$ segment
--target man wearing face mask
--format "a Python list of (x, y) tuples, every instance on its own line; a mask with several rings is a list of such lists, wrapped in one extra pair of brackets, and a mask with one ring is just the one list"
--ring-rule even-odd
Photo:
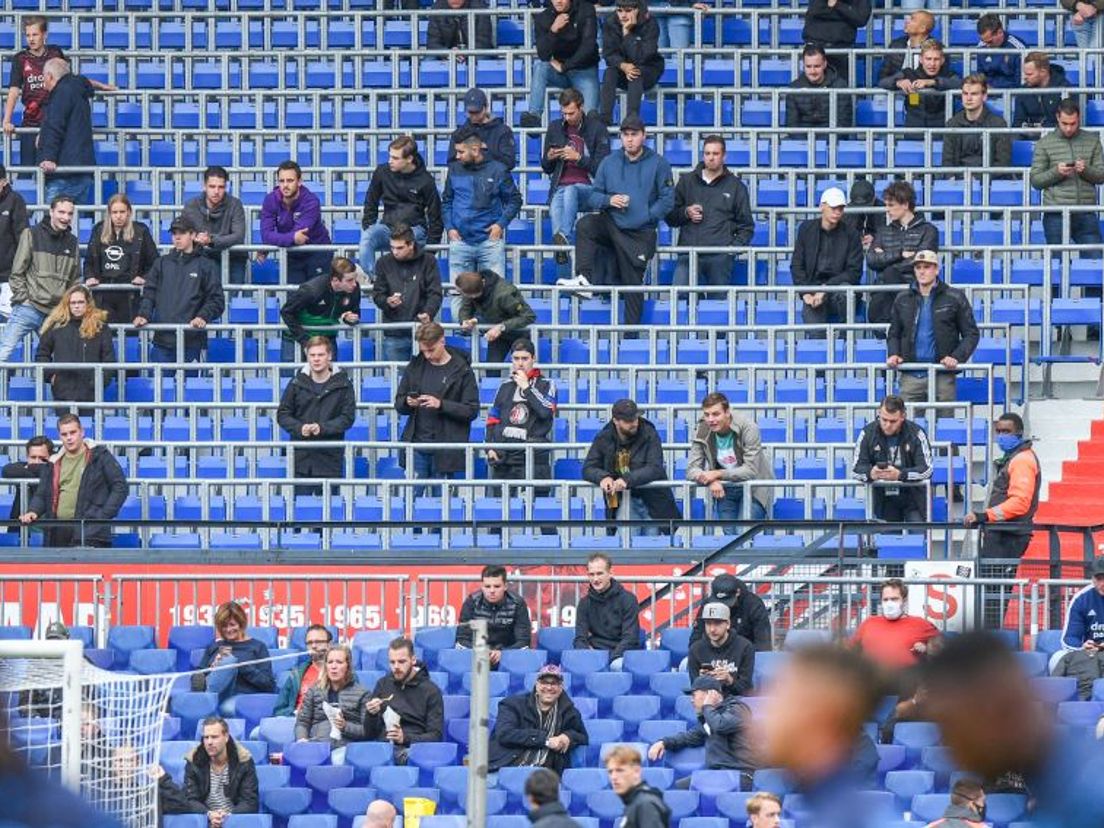
[(966, 514), (964, 520), (966, 527), (985, 525), (985, 531), (980, 554), (982, 558), (1020, 558), (1026, 550), (1031, 538), (1034, 515), (1038, 507), (1041, 484), (1041, 475), (1039, 461), (1032, 447), (1032, 440), (1024, 440), (1024, 422), (1016, 413), (1006, 412), (999, 417), (995, 424), (996, 442), (1004, 454), (995, 461), (995, 473), (991, 485), (986, 509)]
[(982, 828), (985, 824), (985, 791), (981, 784), (971, 779), (960, 779), (952, 787), (949, 804), (942, 818), (929, 823), (925, 828)]
[(884, 582), (881, 589), (881, 615), (873, 615), (862, 622), (852, 639), (852, 644), (860, 648), (871, 661), (892, 671), (897, 671), (914, 666), (927, 654), (933, 641), (939, 637), (939, 630), (926, 619), (906, 614), (905, 603), (909, 589), (900, 579), (892, 578)]

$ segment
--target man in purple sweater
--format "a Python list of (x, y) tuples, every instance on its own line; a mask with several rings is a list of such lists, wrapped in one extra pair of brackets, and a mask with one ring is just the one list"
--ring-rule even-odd
[[(328, 245), (332, 242), (329, 232), (322, 219), (320, 201), (307, 187), (303, 186), (301, 169), (295, 161), (286, 160), (277, 167), (277, 186), (266, 197), (262, 205), (260, 224), (262, 243), (288, 248), (286, 283), (301, 284), (323, 273), (329, 273), (332, 251), (297, 251), (293, 249), (305, 245)], [(263, 261), (267, 253), (258, 253), (258, 260)]]

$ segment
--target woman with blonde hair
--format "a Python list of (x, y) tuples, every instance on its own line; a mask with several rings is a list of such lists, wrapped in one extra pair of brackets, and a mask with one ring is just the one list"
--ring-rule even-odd
[(101, 306), (109, 313), (109, 321), (114, 324), (129, 323), (134, 317), (141, 286), (145, 284), (145, 277), (158, 256), (157, 248), (149, 229), (144, 223), (134, 221), (132, 204), (125, 194), (117, 193), (107, 201), (107, 217), (94, 226), (87, 250), (83, 272), (85, 284), (89, 287), (118, 286), (133, 286), (128, 289), (118, 287), (96, 290)]
[[(335, 748), (347, 741), (359, 741), (365, 738), (363, 719), (364, 708), (369, 692), (357, 682), (351, 649), (346, 645), (336, 644), (327, 649), (323, 670), (316, 684), (306, 692), (296, 718), (295, 737), (298, 741), (330, 741)], [(339, 709), (332, 723), (324, 708), (325, 703)], [(331, 738), (334, 730), (340, 733), (340, 738)]]
[[(98, 309), (90, 290), (82, 285), (75, 285), (64, 293), (60, 301), (43, 322), (35, 360), (40, 363), (83, 363), (100, 364), (117, 362), (111, 329), (105, 324), (107, 313)], [(45, 373), (45, 381), (50, 384), (54, 401), (94, 401), (96, 397), (95, 372), (91, 370), (65, 369)], [(109, 377), (105, 374), (104, 383), (105, 388)]]

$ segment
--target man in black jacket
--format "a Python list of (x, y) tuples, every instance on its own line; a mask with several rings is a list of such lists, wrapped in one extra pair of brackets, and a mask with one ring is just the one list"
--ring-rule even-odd
[(615, 746), (607, 755), (605, 762), (611, 789), (621, 798), (626, 808), (618, 824), (618, 828), (669, 828), (671, 812), (660, 791), (643, 782), (642, 765), (643, 758), (635, 747), (627, 744)]
[(19, 239), (22, 233), (28, 226), (28, 217), (26, 203), (22, 196), (12, 188), (5, 167), (0, 163), (0, 318), (6, 319), (11, 312), (11, 289), (9, 282), (13, 262)]
[(229, 175), (225, 168), (218, 166), (209, 166), (204, 172), (204, 192), (186, 203), (183, 212), (192, 222), (197, 229), (196, 244), (203, 254), (217, 262), (221, 273), (223, 252), (228, 250), (228, 279), (231, 284), (246, 283), (249, 263), (249, 254), (245, 252), (235, 252), (231, 248), (244, 244), (247, 230), (243, 202), (226, 192)]
[[(920, 50), (920, 65), (915, 68), (903, 68), (894, 74), (879, 81), (880, 87), (891, 91), (895, 89), (905, 96), (904, 109), (904, 127), (918, 127), (926, 129), (942, 127), (947, 119), (947, 92), (961, 87), (961, 78), (948, 63), (942, 43), (930, 37), (922, 43)], [(901, 136), (907, 138), (922, 138), (924, 133), (909, 133)]]
[[(172, 221), (173, 251), (157, 259), (146, 278), (134, 323), (135, 327), (142, 327), (151, 321), (162, 324), (175, 324), (195, 329), (184, 333), (183, 362), (198, 362), (208, 338), (203, 329), (222, 314), (225, 307), (225, 298), (219, 271), (214, 263), (195, 249), (196, 227), (187, 216), (180, 216)], [(149, 361), (157, 363), (177, 362), (177, 334), (172, 331), (156, 331), (149, 352)]]
[[(716, 576), (711, 583), (710, 594), (707, 603), (724, 603), (730, 610), (730, 628), (733, 633), (751, 641), (758, 652), (770, 652), (773, 648), (770, 614), (761, 598), (753, 591), (748, 588), (744, 581), (731, 574), (723, 573)], [(689, 642), (691, 646), (704, 636), (703, 607), (698, 614)]]
[[(652, 423), (640, 416), (638, 406), (631, 399), (622, 399), (614, 403), (611, 411), (612, 419), (595, 437), (587, 453), (582, 472), (583, 479), (598, 486), (605, 496), (607, 520), (616, 520), (621, 514), (621, 499), (628, 498), (627, 514), (631, 520), (681, 520), (681, 512), (670, 488), (643, 488), (648, 482), (668, 480), (660, 436)], [(657, 527), (638, 527), (638, 534), (657, 535), (662, 531)]]
[(509, 170), (513, 170), (518, 162), (518, 154), (516, 138), (512, 128), (500, 118), (492, 116), (487, 95), (481, 88), (471, 88), (465, 93), (464, 104), (467, 120), (455, 129), (450, 138), (447, 160), (449, 164), (457, 160), (457, 145), (470, 135), (478, 136), (482, 141), (485, 149), (484, 158), (500, 162)]
[[(934, 225), (916, 214), (916, 193), (908, 181), (893, 181), (883, 193), (888, 222), (879, 225), (866, 255), (866, 264), (876, 275), (874, 283), (878, 285), (906, 285), (913, 280), (913, 259), (919, 250), (938, 251), (938, 232)], [(896, 292), (877, 292), (870, 295), (867, 317), (870, 323), (888, 323)]]
[(626, 104), (622, 112), (622, 119), (638, 115), (643, 95), (657, 83), (665, 68), (665, 61), (659, 50), (659, 25), (649, 13), (646, 0), (616, 0), (615, 13), (609, 16), (603, 25), (603, 58), (606, 64), (606, 71), (601, 84), (599, 111), (607, 126), (613, 123), (613, 112), (618, 88), (627, 90)]
[[(22, 462), (13, 462), (5, 464), (0, 472), (0, 476), (5, 480), (28, 479), (38, 481), (44, 464), (49, 461), (54, 452), (54, 447), (49, 438), (43, 435), (36, 435), (26, 442), (26, 460)], [(22, 487), (14, 486), (14, 496), (9, 517), (13, 524), (7, 532), (18, 533), (19, 529), (15, 524), (18, 520), (21, 513), (21, 499)], [(33, 496), (36, 486), (29, 486), (28, 495)]]
[(529, 818), (535, 828), (580, 828), (578, 823), (570, 817), (560, 799), (558, 774), (546, 769), (540, 769), (529, 775), (525, 782), (524, 791), (529, 807)]
[[(790, 93), (786, 95), (785, 126), (789, 129), (804, 129), (809, 130), (834, 127), (843, 128), (853, 126), (853, 102), (850, 95), (826, 92), (821, 94), (807, 94)], [(848, 84), (829, 63), (823, 47), (815, 43), (806, 45), (802, 52), (803, 74), (789, 85), (791, 89), (815, 89), (822, 90), (847, 88)], [(833, 101), (835, 117), (832, 117)]]
[(440, 274), (436, 257), (418, 246), (415, 233), (404, 225), (397, 225), (390, 230), (390, 253), (383, 255), (376, 263), (376, 273), (372, 288), (372, 300), (380, 311), (380, 321), (387, 323), (407, 323), (404, 328), (387, 328), (383, 330), (381, 359), (388, 361), (408, 362), (412, 356), (410, 325), (414, 323), (426, 323), (434, 320), (440, 309), (443, 297)]
[(410, 228), (419, 247), (439, 243), (443, 232), (440, 195), (434, 178), (427, 170), (413, 137), (405, 134), (390, 143), (387, 163), (379, 165), (373, 173), (363, 206), (362, 227), (359, 250), (359, 263), (370, 279), (374, 279), (375, 253), (387, 251), (395, 230), (402, 226)]
[[(307, 341), (306, 350), (307, 363), (286, 386), (277, 410), (277, 423), (296, 442), (323, 441), (327, 442), (344, 440), (346, 431), (353, 425), (356, 413), (356, 393), (348, 374), (332, 364), (334, 344), (328, 337), (316, 336)], [(301, 448), (294, 451), (294, 475), (301, 478), (344, 478), (344, 448)], [(297, 495), (322, 495), (322, 486), (296, 486)]]
[(569, 753), (575, 747), (589, 743), (581, 714), (564, 691), (563, 672), (558, 665), (548, 664), (539, 669), (533, 690), (512, 695), (501, 701), (488, 750), (488, 770), (493, 773), (505, 767), (545, 767), (560, 775), (571, 765)]
[(598, 71), (599, 53), (597, 41), (597, 19), (594, 4), (584, 0), (546, 0), (544, 9), (533, 18), (538, 59), (531, 63), (530, 95), (527, 112), (521, 115), (521, 126), (526, 128), (539, 127), (542, 122), (547, 88), (575, 89), (581, 94), (585, 111), (592, 111), (598, 107)]
[[(915, 278), (909, 289), (896, 295), (891, 311), (887, 342), (887, 365), (891, 368), (914, 362), (939, 363), (945, 371), (936, 373), (936, 397), (939, 402), (956, 400), (955, 369), (971, 357), (979, 342), (979, 333), (971, 303), (962, 291), (939, 280), (939, 262), (937, 254), (931, 250), (919, 250), (913, 258)], [(928, 371), (902, 372), (899, 379), (901, 396), (907, 401), (924, 401), (930, 399), (928, 392)]]
[(109, 521), (115, 518), (127, 498), (127, 482), (119, 462), (106, 447), (85, 440), (83, 428), (77, 414), (66, 414), (58, 419), (57, 427), (62, 447), (39, 471), (39, 484), (30, 500), (28, 510), (18, 518), (26, 526), (41, 518), (78, 521), (85, 520), (104, 521), (94, 524), (55, 527), (46, 531), (47, 546), (76, 546), (109, 547), (111, 538)]
[[(718, 135), (709, 135), (703, 141), (702, 160), (694, 169), (681, 175), (675, 189), (674, 209), (666, 216), (667, 225), (679, 228), (678, 243), (680, 247), (718, 247), (745, 246), (750, 243), (755, 228), (747, 188), (725, 165), (725, 141)], [(734, 258), (733, 253), (704, 253), (697, 256), (694, 283), (726, 287), (731, 281)], [(690, 285), (690, 256), (684, 253), (679, 255), (674, 277), (675, 285)]]
[[(1057, 128), (1057, 109), (1064, 96), (1064, 90), (1071, 86), (1066, 76), (1064, 67), (1059, 64), (1052, 64), (1045, 52), (1032, 51), (1023, 58), (1023, 91), (1012, 92), (1015, 102), (1012, 127), (1036, 127), (1044, 130)], [(1019, 138), (1036, 141), (1044, 132), (1026, 132)]]
[(900, 482), (918, 484), (931, 478), (933, 468), (931, 448), (925, 431), (913, 421), (907, 421), (904, 400), (897, 395), (888, 395), (882, 402), (875, 420), (865, 426), (856, 443), (853, 467), (853, 477), (873, 485), (873, 517), (891, 522), (904, 521), (914, 522), (927, 520), (927, 494), (922, 485), (900, 486)]
[(94, 167), (96, 163), (92, 127), (91, 100), (96, 89), (87, 78), (72, 73), (69, 64), (65, 59), (58, 57), (47, 61), (44, 68), (43, 86), (49, 93), (37, 141), (37, 164), (46, 175), (43, 200), (50, 203), (58, 195), (70, 196), (76, 203), (85, 204), (93, 202), (93, 174), (89, 172), (59, 172), (71, 167)]
[(531, 647), (532, 629), (528, 605), (523, 597), (507, 590), (507, 573), (505, 567), (498, 565), (487, 565), (481, 571), (481, 588), (468, 595), (461, 608), (455, 646), (462, 648), (472, 648), (473, 634), (468, 622), (474, 619), (486, 620), (488, 624), (487, 639), (492, 667), (498, 667), (503, 649), (526, 649)]
[[(843, 220), (846, 203), (846, 197), (840, 188), (832, 187), (825, 190), (820, 199), (820, 218), (807, 220), (801, 224), (796, 235), (791, 267), (792, 281), (796, 286), (829, 286), (858, 285), (862, 276), (862, 240), (854, 226)], [(810, 338), (824, 338), (823, 325), (847, 321), (848, 294), (840, 291), (819, 291), (802, 294), (803, 323), (814, 326), (807, 334)]]
[(977, 168), (996, 167), (1006, 167), (1011, 165), (1011, 136), (1007, 133), (990, 134), (988, 140), (989, 147), (987, 157), (985, 152), (986, 134), (990, 130), (1007, 128), (1007, 121), (987, 106), (988, 82), (984, 74), (976, 73), (968, 76), (962, 81), (961, 96), (963, 108), (947, 120), (946, 126), (956, 131), (943, 136), (942, 166), (950, 168), (959, 167)]
[(159, 777), (159, 797), (162, 814), (205, 814), (210, 828), (222, 828), (227, 817), (234, 814), (259, 814), (259, 788), (254, 759), (247, 749), (236, 742), (230, 734), (227, 722), (218, 716), (203, 719), (201, 744), (186, 755), (183, 791), (179, 789), (167, 773)]
[(317, 276), (303, 283), (288, 296), (281, 309), (281, 317), (288, 329), (282, 334), (282, 360), (286, 362), (299, 360), (308, 341), (321, 335), (335, 344), (339, 325), (357, 325), (360, 320), (360, 305), (361, 297), (355, 265), (343, 256), (332, 259), (330, 273)]
[[(546, 444), (550, 442), (557, 409), (557, 391), (555, 383), (542, 375), (539, 369), (535, 367), (535, 347), (529, 339), (519, 339), (512, 344), (512, 370), (510, 378), (501, 385), (488, 412), (486, 426), (486, 440), (490, 443), (531, 443)], [(550, 479), (552, 474), (550, 451), (533, 451), (531, 463), (527, 463), (525, 450), (493, 450), (488, 450), (488, 460), (493, 480)], [(548, 496), (548, 488), (538, 487), (533, 496)]]
[[(466, 353), (445, 345), (444, 329), (436, 322), (422, 323), (415, 336), (419, 351), (404, 371), (395, 396), (395, 409), (408, 418), (401, 436), (403, 442), (420, 443), (462, 443), (470, 441), (470, 426), (479, 413), (479, 393), (477, 384)], [(452, 477), (465, 469), (464, 451), (460, 449), (434, 450), (414, 449), (412, 469), (407, 466), (407, 451), (402, 453), (399, 464), (417, 479)], [(420, 497), (426, 487), (418, 487), (413, 496)]]
[(586, 563), (589, 588), (576, 607), (575, 637), (573, 647), (577, 649), (600, 649), (609, 651), (611, 670), (619, 670), (622, 665), (621, 659), (627, 650), (640, 649), (639, 607), (636, 597), (612, 576), (612, 561), (606, 553), (591, 554)]
[(918, 9), (909, 13), (905, 18), (903, 35), (891, 40), (880, 70), (878, 80), (879, 85), (884, 81), (905, 70), (917, 70), (920, 66), (922, 45), (930, 38), (935, 26), (935, 18), (929, 11)]
[[(485, 15), (455, 14), (457, 15), (434, 15), (429, 18), (427, 34), (426, 49), (434, 50), (494, 49), (493, 17)], [(436, 0), (432, 7), (433, 10), (450, 10), (459, 11), (487, 9), (487, 4), (482, 0)], [(464, 55), (458, 55), (459, 60), (464, 60)], [(472, 39), (474, 29), (474, 45)]]
[(705, 604), (701, 616), (705, 635), (690, 646), (687, 667), (692, 680), (701, 675), (711, 677), (718, 681), (725, 695), (746, 695), (751, 691), (754, 670), (755, 648), (750, 641), (732, 632), (730, 611), (727, 605), (719, 601)]
[[(867, 24), (871, 16), (871, 4), (869, 0), (812, 0), (807, 7), (802, 38), (805, 43), (815, 44), (825, 49), (839, 50), (855, 48), (857, 31)], [(847, 54), (834, 54), (827, 60), (840, 79), (846, 84), (850, 76)]]
[[(367, 714), (364, 723), (366, 740), (385, 740), (393, 743), (395, 764), (406, 764), (410, 745), (419, 742), (439, 742), (444, 739), (443, 700), (441, 691), (431, 680), (427, 671), (415, 663), (413, 642), (405, 638), (397, 638), (390, 643), (388, 652), (390, 673), (379, 679), (365, 708)], [(398, 724), (391, 726), (386, 721), (391, 718), (387, 711), (399, 717)]]

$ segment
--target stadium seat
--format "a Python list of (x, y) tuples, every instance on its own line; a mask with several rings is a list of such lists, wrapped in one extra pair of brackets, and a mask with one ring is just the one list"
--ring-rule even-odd
[(633, 695), (623, 694), (613, 699), (611, 709), (614, 718), (621, 719), (625, 725), (625, 738), (631, 738), (635, 736), (639, 724), (645, 721), (656, 718), (660, 715), (661, 701), (659, 697), (654, 695)]
[(375, 788), (365, 787), (346, 787), (329, 789), (327, 800), (328, 808), (344, 821), (350, 821), (354, 818), (364, 814), (370, 802), (376, 798), (377, 794)]
[(420, 769), (422, 785), (432, 785), (434, 774), (436, 768), (455, 764), (458, 758), (458, 750), (457, 745), (452, 743), (422, 742), (410, 745), (408, 763)]
[(306, 768), (304, 776), (306, 784), (313, 792), (313, 801), (312, 810), (317, 813), (324, 812), (328, 804), (329, 792), (334, 789), (346, 788), (352, 785), (354, 777), (354, 769), (347, 765), (315, 765)]
[(197, 692), (184, 692), (170, 697), (170, 712), (180, 718), (182, 733), (193, 733), (197, 725), (202, 719), (217, 714), (218, 706), (218, 697), (215, 693)]
[(306, 741), (308, 742), (290, 742), (283, 747), (283, 761), (292, 768), (292, 784), (301, 784), (305, 782), (306, 772), (309, 768), (329, 762), (330, 758), (330, 747), (329, 743)]
[(129, 664), (131, 652), (142, 649), (151, 649), (155, 647), (155, 631), (153, 627), (148, 625), (121, 625), (111, 627), (108, 632), (107, 644), (114, 654), (114, 662), (113, 669), (125, 669)]
[(678, 672), (658, 673), (650, 677), (649, 686), (650, 691), (660, 697), (664, 714), (672, 714), (679, 699), (684, 698), (686, 692), (690, 686), (689, 674), (683, 670)]
[(261, 720), (258, 727), (258, 733), (260, 738), (268, 743), (270, 752), (281, 752), (285, 744), (293, 741), (295, 721), (294, 717), (266, 717)]
[(670, 652), (672, 662), (677, 663), (688, 656), (689, 641), (693, 628), (670, 627), (662, 631), (659, 647)]
[(261, 796), (262, 804), (266, 812), (285, 820), (294, 815), (306, 813), (310, 808), (312, 800), (312, 793), (310, 789), (305, 787), (282, 787), (266, 789)]
[(146, 675), (174, 672), (176, 668), (178, 654), (175, 650), (167, 649), (143, 649), (130, 651), (129, 669), (137, 674)]
[[(254, 767), (256, 767), (259, 788), (262, 792), (268, 788), (285, 787), (289, 786), (290, 782), (290, 768), (282, 765), (258, 764)], [(193, 743), (192, 748), (196, 747)]]
[(550, 659), (555, 663), (559, 663), (563, 652), (572, 647), (575, 634), (573, 627), (555, 627), (541, 626), (537, 634), (537, 643), (539, 647), (547, 652)]
[(921, 770), (901, 770), (899, 771), (889, 771), (886, 775), (884, 781), (885, 790), (892, 794), (896, 799), (896, 807), (898, 812), (907, 810), (910, 806), (914, 796), (934, 792), (935, 776), (933, 772)]
[(670, 651), (664, 650), (638, 650), (627, 650), (623, 657), (623, 670), (632, 674), (634, 690), (640, 691), (648, 689), (650, 678), (653, 674), (668, 671), (671, 666), (672, 655)]
[(419, 775), (419, 768), (379, 765), (371, 768), (369, 775), (370, 784), (377, 790), (380, 796), (394, 802), (396, 798), (401, 797), (407, 789), (417, 786)]
[(949, 803), (950, 798), (948, 794), (918, 794), (913, 798), (910, 810), (913, 818), (921, 821), (926, 824), (941, 818)]
[(1063, 677), (1041, 676), (1032, 679), (1032, 684), (1037, 695), (1046, 703), (1053, 704), (1075, 700), (1077, 696), (1077, 680), (1072, 677)]

